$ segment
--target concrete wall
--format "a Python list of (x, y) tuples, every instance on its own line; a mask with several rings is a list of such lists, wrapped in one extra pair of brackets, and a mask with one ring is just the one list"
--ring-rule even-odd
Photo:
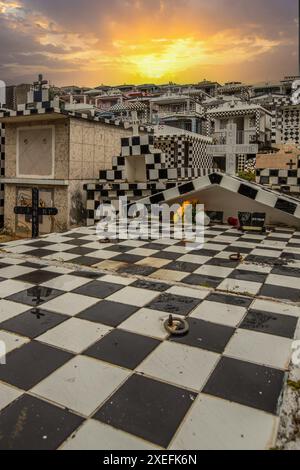
[[(69, 210), (69, 206), (67, 202), (69, 197), (69, 192), (67, 186), (54, 186), (42, 186), (45, 188), (54, 189), (54, 205), (58, 210), (58, 215), (52, 218), (52, 231), (57, 232), (62, 232), (68, 230), (70, 223)], [(17, 188), (26, 187), (21, 185), (7, 184), (5, 186), (5, 204), (4, 208), (5, 230), (10, 233), (15, 233), (16, 229), (16, 216), (14, 213), (14, 208), (17, 202)]]
[(99, 179), (99, 170), (107, 170), (111, 168), (112, 164), (112, 157), (120, 155), (121, 149), (121, 138), (131, 136), (133, 131), (124, 129), (120, 127), (91, 122), (77, 119), (70, 119), (70, 174), (69, 176), (71, 180), (88, 179)]
[[(54, 126), (55, 140), (55, 158), (54, 179), (68, 179), (69, 175), (69, 164), (68, 160), (69, 152), (69, 125), (67, 119), (59, 119), (57, 120), (52, 120), (39, 122), (39, 121), (24, 123), (25, 122), (20, 123), (6, 124), (6, 138), (5, 161), (5, 172), (6, 178), (16, 178), (17, 142), (17, 129), (21, 127), (36, 128), (42, 126)], [(36, 157), (38, 159), (38, 153)]]
[[(43, 119), (34, 121), (6, 124), (6, 157), (5, 162), (6, 178), (17, 178), (17, 128), (26, 127), (38, 130), (42, 126), (54, 126), (55, 149), (54, 170), (54, 179), (68, 181), (68, 186), (63, 186), (54, 185), (48, 186), (41, 181), (37, 186), (44, 188), (51, 187), (54, 191), (54, 205), (58, 210), (58, 215), (53, 218), (52, 231), (62, 232), (75, 225), (84, 225), (86, 221), (84, 209), (86, 205), (86, 194), (83, 190), (83, 185), (99, 179), (99, 171), (111, 168), (112, 164), (112, 158), (119, 155), (121, 150), (121, 138), (132, 135), (131, 129), (126, 130), (120, 127), (71, 118), (62, 119), (61, 116), (54, 119)], [(14, 233), (16, 226), (16, 217), (13, 211), (17, 201), (17, 184), (5, 183), (5, 226), (8, 231)], [(34, 160), (39, 158), (39, 148), (35, 148)], [(24, 187), (27, 179), (23, 178), (18, 186)]]

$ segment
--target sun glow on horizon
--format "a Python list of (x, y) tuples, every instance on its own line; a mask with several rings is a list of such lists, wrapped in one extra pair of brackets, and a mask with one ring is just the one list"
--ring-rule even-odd
[[(256, 79), (257, 73), (265, 74), (265, 79), (271, 78), (269, 74), (268, 61), (280, 66), (294, 46), (295, 38), (290, 31), (292, 27), (297, 30), (295, 19), (291, 18), (287, 26), (276, 34), (265, 29), (264, 24), (255, 23), (255, 19), (241, 16), (243, 21), (232, 21), (231, 0), (222, 0), (222, 4), (229, 3), (224, 11), (226, 22), (217, 13), (217, 0), (212, 0), (210, 5), (203, 0), (201, 10), (197, 0), (152, 0), (157, 6), (151, 9), (147, 0), (115, 0), (110, 4), (105, 0), (98, 0), (93, 3), (93, 14), (87, 16), (83, 5), (77, 0), (77, 6), (68, 10), (63, 0), (60, 5), (65, 14), (57, 13), (54, 8), (42, 8), (43, 0), (39, 0), (41, 6), (37, 10), (35, 0), (0, 0), (0, 22), (2, 26), (3, 47), (0, 68), (4, 79), (20, 76), (25, 80), (33, 75), (37, 70), (45, 74), (58, 85), (75, 78), (83, 85), (96, 86), (100, 83), (110, 84), (155, 82), (159, 84), (171, 81), (180, 83), (198, 81), (204, 78), (221, 81), (242, 80)], [(9, 50), (9, 37), (13, 38)]]

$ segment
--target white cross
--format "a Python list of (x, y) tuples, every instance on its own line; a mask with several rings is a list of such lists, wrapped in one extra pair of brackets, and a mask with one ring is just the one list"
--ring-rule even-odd
[(228, 123), (226, 130), (226, 145), (209, 145), (207, 148), (208, 155), (215, 156), (225, 155), (226, 159), (226, 173), (232, 175), (236, 175), (236, 156), (242, 154), (258, 154), (258, 144), (237, 144), (237, 125), (233, 123)]

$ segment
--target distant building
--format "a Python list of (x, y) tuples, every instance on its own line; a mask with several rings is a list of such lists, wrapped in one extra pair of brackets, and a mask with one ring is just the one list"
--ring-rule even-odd
[(6, 88), (6, 108), (14, 110), (17, 110), (18, 106), (27, 103), (27, 95), (31, 88), (31, 84), (22, 84), (15, 86), (16, 85), (8, 86)]

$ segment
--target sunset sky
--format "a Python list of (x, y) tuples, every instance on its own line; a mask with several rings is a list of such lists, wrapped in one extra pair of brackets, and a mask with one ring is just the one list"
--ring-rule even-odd
[(41, 72), (56, 85), (83, 85), (92, 87), (100, 84), (147, 83), (163, 83), (174, 81), (179, 83), (198, 82), (205, 78), (222, 82), (236, 80), (250, 83), (281, 78), (287, 74), (296, 74), (298, 67), (298, 0), (48, 0), (0, 0), (0, 78), (8, 83), (30, 82)]

